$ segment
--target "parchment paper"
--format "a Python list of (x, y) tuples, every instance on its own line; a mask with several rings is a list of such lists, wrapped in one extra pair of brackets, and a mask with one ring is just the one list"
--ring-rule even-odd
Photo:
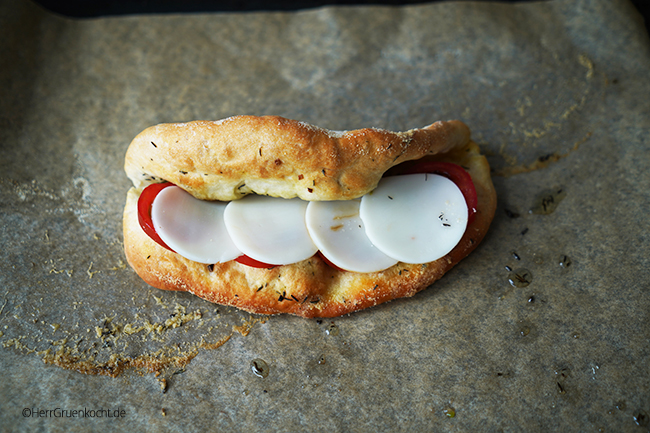
[[(518, 4), (452, 2), (396, 7), (328, 7), (305, 11), (141, 16), (73, 20), (53, 15), (26, 1), (0, 1), (0, 313), (0, 364), (5, 376), (0, 385), (0, 423), (7, 431), (256, 431), (631, 431), (647, 431), (650, 412), (649, 229), (649, 43), (642, 21), (627, 0), (569, 0)], [(276, 114), (339, 130), (372, 126), (401, 131), (443, 119), (465, 120), (493, 167), (499, 205), (490, 233), (475, 252), (433, 286), (417, 295), (335, 320), (308, 320), (287, 316), (263, 317), (208, 303), (188, 294), (157, 291), (143, 283), (127, 265), (122, 251), (121, 214), (129, 183), (121, 168), (129, 141), (145, 127), (161, 122), (222, 118), (236, 114)]]

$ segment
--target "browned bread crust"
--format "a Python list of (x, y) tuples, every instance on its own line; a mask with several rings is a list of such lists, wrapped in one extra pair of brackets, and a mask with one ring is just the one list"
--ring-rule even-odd
[[(251, 124), (261, 137), (256, 144), (252, 133), (240, 125), (235, 129), (245, 135), (243, 150), (249, 156), (262, 146), (261, 169), (245, 158), (237, 157), (235, 130), (228, 130), (227, 150), (213, 147), (217, 137), (208, 122), (198, 122), (176, 134), (174, 125), (158, 126), (158, 136), (151, 128), (138, 136), (134, 142), (137, 149), (152, 148), (154, 156), (159, 149), (174, 160), (149, 164), (130, 149), (127, 155), (127, 170), (135, 185), (128, 193), (124, 216), (124, 240), (126, 256), (133, 269), (150, 285), (164, 290), (185, 290), (214, 303), (233, 306), (255, 313), (269, 314), (288, 313), (306, 317), (333, 317), (359, 310), (401, 297), (411, 296), (433, 283), (475, 248), (486, 234), (496, 208), (496, 197), (487, 161), (479, 152), (478, 146), (469, 140), (469, 132), (462, 122), (437, 123), (428, 129), (414, 130), (407, 133), (393, 133), (371, 129), (350, 132), (338, 139), (326, 131), (277, 117), (254, 118), (247, 116), (241, 121)], [(140, 192), (151, 180), (142, 181), (141, 177), (167, 180), (178, 184), (197, 196), (214, 198), (211, 186), (201, 177), (210, 169), (206, 176), (214, 180), (223, 175), (232, 181), (239, 172), (240, 179), (289, 177), (290, 190), (300, 197), (311, 197), (311, 193), (304, 194), (302, 182), (295, 173), (312, 176), (323, 188), (317, 197), (348, 198), (356, 197), (372, 189), (386, 169), (396, 161), (422, 158), (453, 162), (467, 168), (476, 186), (478, 198), (478, 212), (459, 243), (447, 256), (426, 264), (398, 264), (381, 272), (367, 273), (344, 272), (333, 269), (316, 256), (298, 263), (266, 269), (253, 268), (233, 261), (209, 266), (188, 260), (159, 246), (146, 235), (140, 227), (137, 216), (137, 202)], [(287, 151), (282, 144), (287, 137), (300, 137), (300, 144)], [(359, 167), (363, 174), (354, 177), (348, 166)], [(200, 159), (203, 154), (212, 156), (209, 164)], [(184, 149), (173, 149), (177, 138)], [(319, 164), (318, 152), (323, 152), (324, 164)], [(318, 175), (322, 166), (326, 166), (326, 175)], [(189, 142), (192, 133), (198, 134), (195, 142)], [(200, 151), (204, 144), (209, 145), (209, 150)], [(329, 183), (326, 176), (339, 180)], [(274, 159), (283, 160), (277, 168)]]
[(197, 121), (180, 124), (160, 124), (146, 129), (133, 140), (126, 154), (125, 171), (137, 189), (164, 179), (178, 185), (199, 199), (228, 201), (238, 199), (249, 193), (287, 198), (299, 197), (304, 200), (337, 200), (357, 198), (374, 189), (385, 171), (396, 164), (465, 145), (470, 139), (469, 129), (460, 121), (437, 122), (425, 128), (396, 133), (372, 128), (343, 132), (328, 131), (297, 121), (275, 116), (236, 116), (219, 121)]

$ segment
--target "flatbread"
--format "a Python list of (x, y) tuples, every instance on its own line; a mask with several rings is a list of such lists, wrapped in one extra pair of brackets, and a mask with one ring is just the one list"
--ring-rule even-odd
[(437, 122), (425, 128), (398, 133), (372, 128), (344, 132), (330, 131), (300, 122), (276, 116), (237, 116), (218, 121), (196, 121), (187, 123), (161, 124), (146, 129), (133, 140), (126, 154), (125, 171), (137, 189), (163, 179), (178, 185), (199, 199), (228, 201), (238, 199), (250, 193), (287, 198), (299, 197), (304, 200), (341, 200), (359, 197), (373, 190), (387, 169), (402, 162), (420, 158), (428, 154), (443, 152), (466, 144), (470, 137), (469, 129), (460, 121)]
[[(397, 133), (376, 129), (367, 129), (345, 132), (333, 132), (276, 116), (239, 116), (216, 122), (199, 121), (185, 124), (165, 124), (149, 128), (136, 137), (127, 151), (125, 170), (135, 186), (128, 191), (124, 215), (124, 242), (127, 261), (144, 281), (158, 289), (187, 291), (211, 302), (237, 307), (253, 313), (268, 314), (288, 313), (306, 317), (335, 317), (398, 298), (411, 296), (430, 285), (476, 248), (487, 232), (496, 208), (496, 197), (487, 161), (469, 135), (469, 129), (460, 121), (437, 122), (426, 128)], [(266, 269), (254, 268), (233, 261), (208, 265), (191, 261), (158, 245), (145, 234), (138, 223), (137, 202), (140, 193), (150, 183), (170, 181), (199, 198), (213, 200), (234, 200), (251, 193), (316, 200), (335, 200), (356, 198), (374, 189), (386, 170), (402, 161), (427, 159), (451, 162), (461, 165), (470, 173), (477, 191), (478, 209), (475, 218), (456, 247), (447, 255), (433, 262), (422, 264), (399, 263), (381, 272), (363, 273), (340, 271), (329, 266), (317, 255), (298, 263)]]

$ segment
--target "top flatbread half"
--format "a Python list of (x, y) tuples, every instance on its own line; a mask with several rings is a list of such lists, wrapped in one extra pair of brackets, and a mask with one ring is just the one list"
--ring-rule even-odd
[[(124, 240), (126, 256), (131, 266), (144, 281), (159, 289), (188, 291), (211, 302), (234, 306), (253, 313), (268, 314), (287, 313), (307, 317), (335, 317), (398, 298), (411, 296), (430, 285), (476, 248), (487, 232), (496, 208), (496, 197), (487, 161), (469, 135), (469, 129), (460, 121), (437, 122), (425, 128), (396, 133), (372, 128), (346, 132), (334, 132), (275, 116), (238, 116), (216, 122), (200, 121), (183, 124), (163, 124), (146, 129), (134, 139), (127, 152), (125, 170), (135, 186), (128, 191), (124, 215)], [(233, 200), (254, 193), (287, 198), (298, 197), (307, 200), (339, 200), (359, 197), (374, 189), (386, 170), (403, 162), (418, 159), (452, 162), (465, 168), (472, 177), (478, 196), (477, 214), (458, 244), (449, 254), (433, 262), (422, 264), (399, 263), (381, 272), (361, 273), (340, 271), (328, 266), (318, 255), (294, 264), (265, 269), (254, 268), (232, 261), (210, 265), (196, 263), (163, 248), (148, 237), (140, 227), (137, 215), (137, 200), (142, 190), (151, 183), (166, 181), (174, 183), (200, 199)]]

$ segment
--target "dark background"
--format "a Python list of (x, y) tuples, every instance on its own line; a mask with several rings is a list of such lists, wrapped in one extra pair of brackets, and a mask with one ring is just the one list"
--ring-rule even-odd
[[(293, 0), (268, 1), (256, 0), (229, 0), (225, 1), (205, 0), (98, 0), (91, 1), (84, 0), (33, 0), (50, 11), (66, 16), (76, 18), (84, 18), (115, 15), (159, 13), (177, 13), (257, 11), (286, 11), (319, 7), (329, 5), (402, 5), (407, 4), (430, 3), (430, 1), (358, 0), (320, 0), (305, 1)], [(650, 0), (631, 0), (634, 5), (644, 17), (647, 29)], [(512, 4), (518, 1), (505, 1)]]

